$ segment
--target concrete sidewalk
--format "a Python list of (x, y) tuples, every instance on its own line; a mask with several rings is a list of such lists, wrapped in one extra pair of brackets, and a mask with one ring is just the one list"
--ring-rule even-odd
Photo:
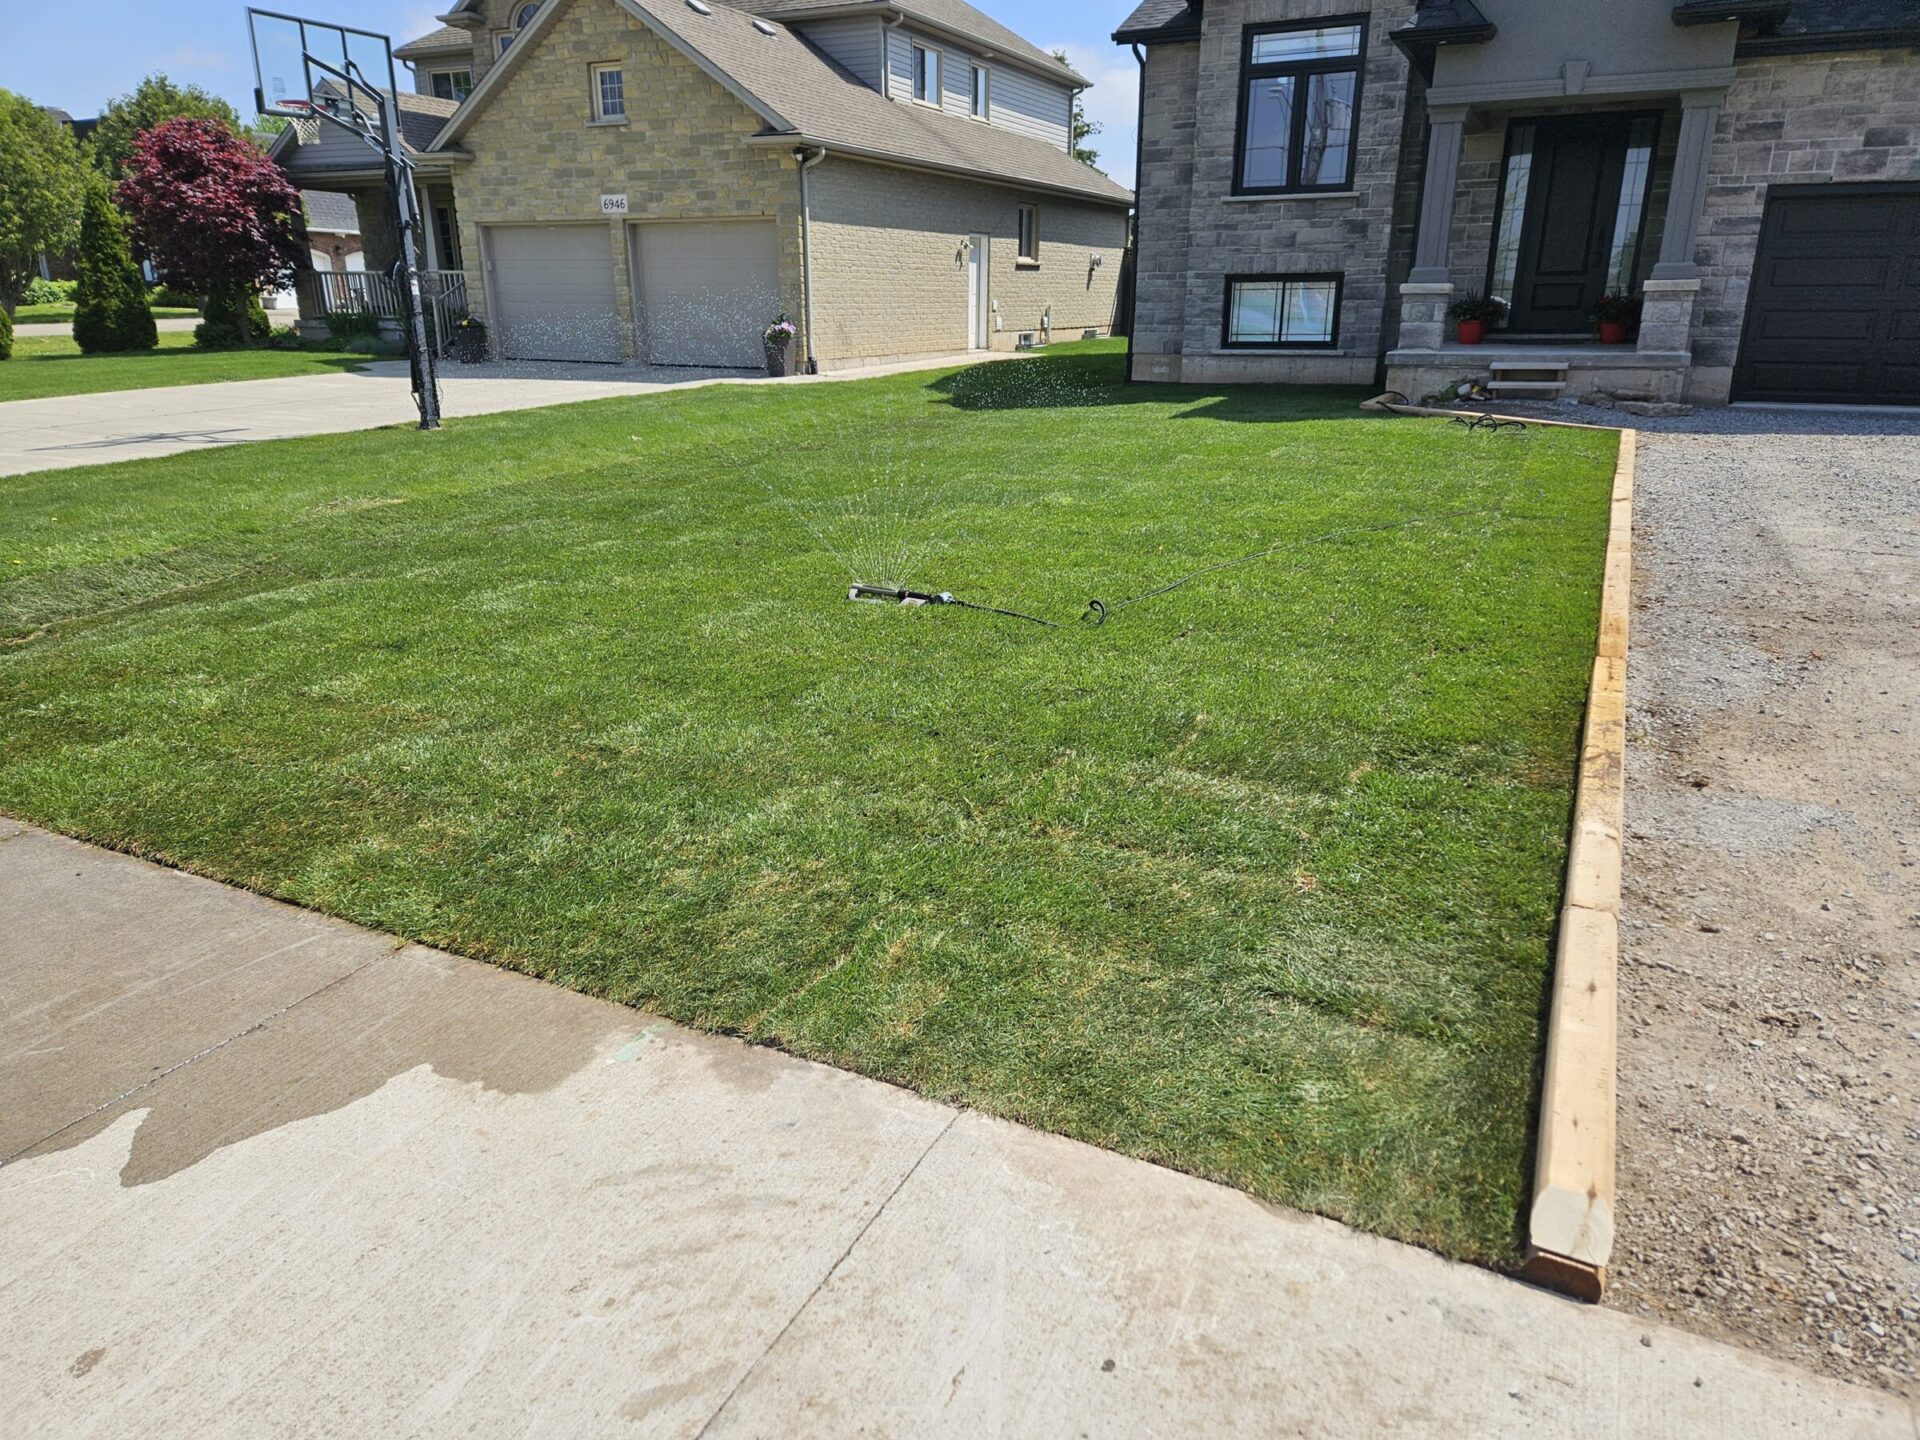
[(1253, 1201), (1238, 1192), (921, 1099), (885, 1085), (721, 1039), (0, 820), (0, 1312), (7, 1316), (0, 1372), (11, 1434), (57, 1436), (743, 1436), (1788, 1436), (1914, 1438), (1914, 1417), (1902, 1403)]
[[(16, 324), (15, 333), (17, 338), (53, 338), (70, 337), (72, 333), (72, 321), (56, 322), (32, 322)], [(155, 318), (156, 330), (160, 333), (191, 332), (202, 322), (199, 318), (176, 317), (172, 318)]]
[[(353, 372), (65, 396), (0, 403), (0, 476), (150, 457), (257, 441), (418, 423), (405, 361), (382, 361)], [(628, 366), (547, 364), (442, 365), (443, 415), (455, 418), (718, 384), (817, 384), (1017, 358), (1013, 352), (971, 352), (779, 380), (740, 371)]]

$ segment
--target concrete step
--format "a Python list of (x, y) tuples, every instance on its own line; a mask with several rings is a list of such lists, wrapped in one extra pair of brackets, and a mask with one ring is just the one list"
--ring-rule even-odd
[(1490, 372), (1497, 377), (1503, 374), (1520, 375), (1565, 376), (1570, 368), (1565, 361), (1494, 361), (1489, 366)]
[(1487, 386), (1494, 394), (1529, 395), (1557, 395), (1566, 389), (1566, 381), (1528, 380), (1512, 380), (1495, 377)]

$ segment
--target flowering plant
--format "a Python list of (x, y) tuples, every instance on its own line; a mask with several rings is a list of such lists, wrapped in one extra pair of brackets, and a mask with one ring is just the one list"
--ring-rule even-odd
[(1640, 319), (1641, 301), (1632, 295), (1611, 293), (1600, 297), (1591, 316), (1596, 323), (1621, 324), (1632, 325)]
[(797, 326), (783, 313), (772, 322), (763, 333), (763, 338), (766, 342), (774, 344), (786, 344), (794, 340), (797, 335)]

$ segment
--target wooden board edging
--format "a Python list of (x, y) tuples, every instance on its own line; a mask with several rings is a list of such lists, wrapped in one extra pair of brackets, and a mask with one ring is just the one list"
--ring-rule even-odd
[(1614, 1237), (1617, 1079), (1617, 980), (1624, 807), (1626, 688), (1630, 604), (1632, 516), (1638, 432), (1623, 430), (1613, 489), (1598, 635), (1583, 737), (1552, 991), (1525, 1275), (1538, 1283), (1590, 1301), (1601, 1298)]

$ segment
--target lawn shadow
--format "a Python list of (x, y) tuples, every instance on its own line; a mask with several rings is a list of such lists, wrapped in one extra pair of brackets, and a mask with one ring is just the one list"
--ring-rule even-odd
[(1139, 405), (1170, 406), (1190, 402), (1190, 408), (1177, 411), (1168, 418), (1268, 424), (1306, 420), (1365, 418), (1357, 406), (1372, 392), (1362, 387), (1255, 385), (1212, 386), (1126, 383), (1124, 355), (1116, 353), (1035, 354), (1028, 359), (985, 363), (942, 375), (927, 386), (957, 409), (973, 412), (1110, 408)]

